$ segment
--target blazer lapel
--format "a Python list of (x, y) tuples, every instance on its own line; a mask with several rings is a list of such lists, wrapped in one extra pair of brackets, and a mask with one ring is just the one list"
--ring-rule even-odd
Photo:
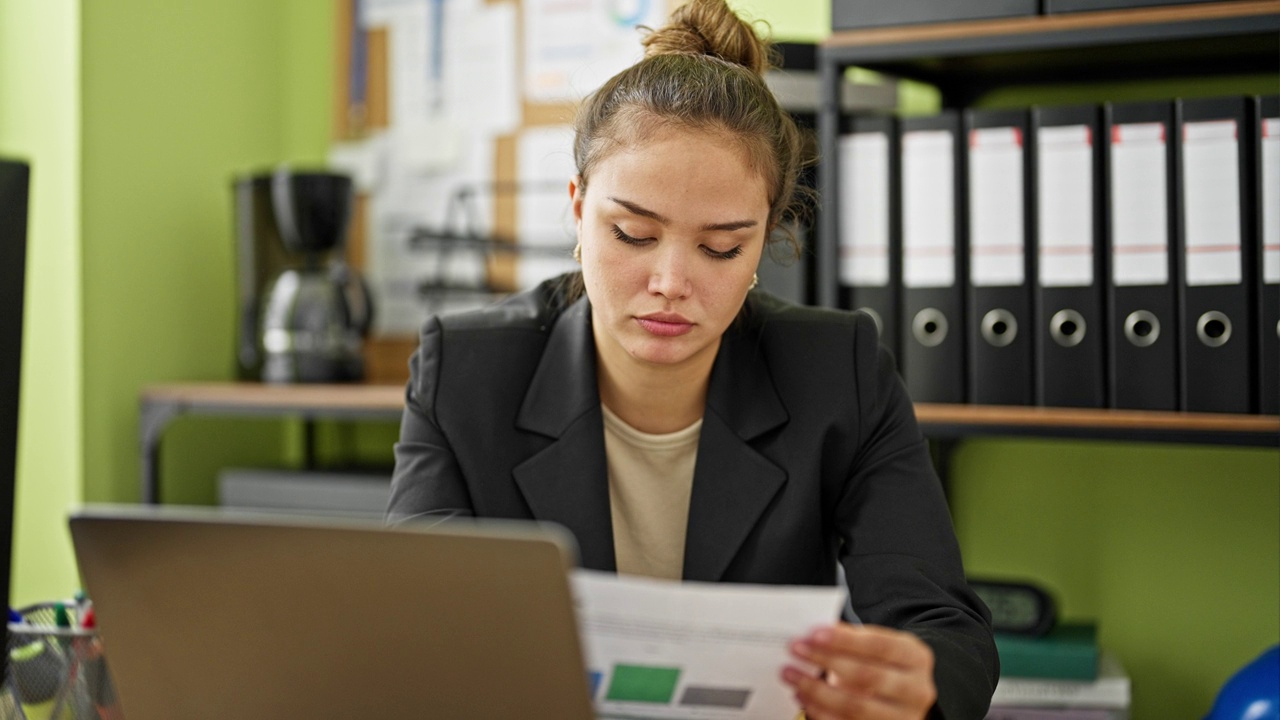
[(584, 297), (568, 308), (556, 321), (519, 413), (516, 428), (552, 438), (554, 442), (513, 469), (514, 478), (536, 519), (565, 525), (577, 538), (582, 566), (599, 570), (615, 570), (612, 524), (594, 346), (591, 330), (589, 305)]
[(719, 581), (741, 546), (787, 478), (785, 471), (753, 449), (748, 442), (785, 423), (789, 419), (770, 377), (769, 370), (749, 334), (731, 329), (724, 336), (711, 376), (698, 451), (689, 512), (683, 574), (686, 580)]

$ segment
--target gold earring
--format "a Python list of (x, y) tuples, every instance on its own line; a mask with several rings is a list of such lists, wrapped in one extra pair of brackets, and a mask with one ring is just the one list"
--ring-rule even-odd
[(576, 263), (581, 264), (581, 244), (580, 242), (575, 245), (572, 251), (572, 256)]
[(758, 274), (753, 273), (753, 277), (748, 289), (749, 290), (756, 288), (759, 282), (758, 278)]

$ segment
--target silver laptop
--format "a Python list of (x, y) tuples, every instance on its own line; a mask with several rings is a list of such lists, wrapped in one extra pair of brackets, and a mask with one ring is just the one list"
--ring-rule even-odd
[(271, 516), (188, 509), (100, 506), (77, 511), (69, 520), (79, 566), (90, 597), (123, 713), (130, 720), (294, 718), (514, 718), (590, 720), (592, 710), (567, 575), (576, 555), (572, 537), (560, 527), (519, 523), (451, 523), (444, 527), (388, 529), (375, 522)]

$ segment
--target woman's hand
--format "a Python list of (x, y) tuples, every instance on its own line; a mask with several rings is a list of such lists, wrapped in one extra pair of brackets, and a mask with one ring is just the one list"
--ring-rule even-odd
[(825, 677), (816, 677), (810, 672), (794, 666), (784, 667), (782, 679), (793, 688), (808, 720), (844, 720), (848, 719), (883, 720), (922, 720), (933, 705), (937, 695), (933, 677), (934, 657), (931, 648), (913, 634), (878, 626), (840, 624), (818, 628), (805, 637), (792, 642), (790, 650), (794, 657), (817, 667)]

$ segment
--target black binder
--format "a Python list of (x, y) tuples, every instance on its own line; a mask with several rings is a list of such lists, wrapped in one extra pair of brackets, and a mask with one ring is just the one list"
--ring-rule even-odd
[(1034, 379), (1032, 309), (1033, 257), (1029, 243), (1032, 215), (1026, 190), (1031, 175), (1030, 156), (1025, 145), (1029, 137), (1029, 117), (1026, 111), (969, 110), (965, 113), (968, 232), (967, 334), (970, 401), (978, 404), (1029, 405), (1034, 403)]
[(1177, 270), (1174, 238), (1177, 216), (1174, 106), (1172, 102), (1151, 102), (1105, 105), (1106, 173), (1108, 188), (1108, 253), (1109, 264), (1108, 301), (1108, 372), (1111, 407), (1156, 410), (1178, 410), (1178, 363)]
[(1259, 412), (1267, 414), (1280, 414), (1280, 96), (1261, 97), (1257, 103), (1260, 113), (1257, 137), (1259, 158), (1256, 191), (1253, 196), (1259, 207), (1261, 260), (1258, 264), (1259, 301), (1257, 330), (1259, 371)]
[(839, 298), (840, 307), (865, 311), (875, 319), (882, 343), (899, 358), (898, 328), (900, 320), (901, 224), (899, 189), (897, 129), (895, 119), (888, 116), (855, 116), (848, 121), (847, 130), (839, 139), (838, 163), (840, 200), (837, 204), (840, 255), (839, 272), (840, 283)]
[(1104, 217), (1100, 109), (1097, 105), (1032, 109), (1033, 158), (1036, 205), (1036, 311), (1037, 403), (1045, 406), (1106, 407), (1105, 355), (1107, 334), (1105, 326)]
[(1181, 348), (1181, 392), (1183, 409), (1191, 411), (1249, 413), (1257, 406), (1256, 359), (1253, 350), (1256, 226), (1251, 217), (1254, 207), (1251, 197), (1255, 151), (1251, 143), (1249, 97), (1179, 100), (1180, 219), (1177, 236), (1180, 262)]
[(903, 265), (902, 269), (901, 368), (910, 396), (917, 402), (961, 403), (967, 401), (964, 302), (965, 254), (963, 193), (959, 179), (964, 177), (959, 114), (948, 110), (936, 116), (904, 119), (900, 123)]

